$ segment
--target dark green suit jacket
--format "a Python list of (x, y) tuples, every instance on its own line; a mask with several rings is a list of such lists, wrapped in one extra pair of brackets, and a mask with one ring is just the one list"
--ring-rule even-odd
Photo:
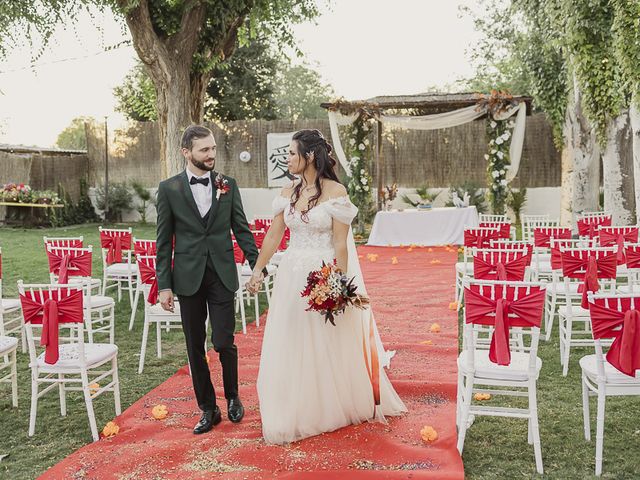
[[(176, 294), (188, 296), (196, 293), (203, 279), (207, 261), (213, 266), (218, 276), (226, 288), (231, 291), (236, 291), (239, 286), (231, 236), (231, 230), (250, 264), (253, 269), (258, 256), (258, 250), (246, 219), (237, 183), (233, 178), (224, 176), (231, 190), (216, 199), (216, 187), (212, 185), (212, 204), (209, 214), (208, 223), (204, 223), (193, 197), (186, 171), (159, 183), (157, 195), (157, 276), (159, 290), (170, 289)], [(216, 177), (217, 172), (211, 171), (212, 182)], [(175, 247), (172, 247), (172, 240), (175, 234)], [(175, 256), (172, 268), (172, 252)]]

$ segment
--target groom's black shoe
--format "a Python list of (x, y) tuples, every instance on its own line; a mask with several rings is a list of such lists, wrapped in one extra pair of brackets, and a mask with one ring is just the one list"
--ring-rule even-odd
[(222, 419), (220, 407), (216, 406), (214, 410), (204, 410), (200, 420), (193, 430), (193, 434), (200, 434), (205, 433), (209, 431), (216, 425), (220, 423)]
[(238, 396), (234, 398), (228, 399), (228, 417), (231, 422), (236, 423), (240, 422), (244, 416), (244, 408)]

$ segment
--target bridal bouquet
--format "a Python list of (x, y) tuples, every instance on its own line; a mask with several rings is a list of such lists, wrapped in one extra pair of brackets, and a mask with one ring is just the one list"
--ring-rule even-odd
[(327, 264), (323, 262), (322, 268), (309, 273), (305, 289), (301, 292), (301, 296), (306, 297), (309, 305), (306, 311), (315, 311), (325, 315), (325, 322), (328, 321), (335, 326), (334, 317), (343, 312), (347, 306), (353, 306), (357, 308), (364, 309), (369, 303), (368, 297), (356, 293), (357, 287), (353, 282), (355, 277), (350, 279), (338, 269), (335, 264)]

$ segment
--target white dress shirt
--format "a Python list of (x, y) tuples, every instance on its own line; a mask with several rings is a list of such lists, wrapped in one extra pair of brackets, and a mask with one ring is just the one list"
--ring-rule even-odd
[(211, 208), (212, 200), (212, 186), (213, 180), (211, 177), (211, 173), (209, 172), (202, 176), (197, 176), (188, 169), (190, 168), (185, 169), (190, 183), (192, 177), (199, 178), (209, 178), (209, 184), (206, 186), (200, 183), (197, 183), (193, 185), (190, 184), (191, 191), (201, 216), (204, 217)]

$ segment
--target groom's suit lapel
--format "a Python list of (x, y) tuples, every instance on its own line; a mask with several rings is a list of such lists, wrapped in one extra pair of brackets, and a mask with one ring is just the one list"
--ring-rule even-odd
[(219, 204), (217, 197), (217, 191), (215, 183), (215, 180), (218, 174), (215, 171), (211, 171), (212, 195), (212, 203), (210, 208), (208, 221), (206, 229), (209, 230), (213, 224), (217, 211)]

